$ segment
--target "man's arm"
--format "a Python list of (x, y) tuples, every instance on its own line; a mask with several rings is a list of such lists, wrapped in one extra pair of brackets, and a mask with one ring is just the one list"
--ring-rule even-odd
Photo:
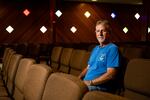
[(113, 68), (107, 68), (107, 72), (102, 75), (99, 77), (93, 80), (88, 81), (84, 81), (85, 84), (88, 85), (96, 85), (104, 83), (110, 80), (114, 79), (115, 76), (117, 72), (117, 69)]
[(88, 67), (86, 67), (80, 74), (78, 77), (78, 78), (82, 79), (85, 75), (88, 69)]

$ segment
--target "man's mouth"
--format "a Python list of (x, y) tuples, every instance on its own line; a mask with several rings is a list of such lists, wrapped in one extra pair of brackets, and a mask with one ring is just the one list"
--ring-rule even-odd
[(103, 39), (103, 36), (98, 36), (98, 39)]

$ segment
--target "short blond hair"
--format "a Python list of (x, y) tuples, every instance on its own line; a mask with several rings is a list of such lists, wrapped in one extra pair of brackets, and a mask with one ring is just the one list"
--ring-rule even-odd
[(104, 19), (100, 20), (99, 19), (96, 23), (96, 26), (102, 24), (106, 26), (107, 26), (107, 30), (111, 33), (112, 31), (111, 26), (108, 20)]
[(110, 25), (109, 21), (104, 19), (100, 20), (99, 19), (96, 23), (96, 25), (103, 24), (105, 24)]

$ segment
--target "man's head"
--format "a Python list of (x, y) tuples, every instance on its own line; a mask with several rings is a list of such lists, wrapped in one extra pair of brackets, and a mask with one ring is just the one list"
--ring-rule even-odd
[(95, 29), (96, 35), (96, 37), (100, 44), (104, 44), (109, 42), (110, 32), (111, 34), (111, 28), (110, 23), (106, 20), (99, 20), (98, 22), (97, 20), (96, 27), (96, 31)]

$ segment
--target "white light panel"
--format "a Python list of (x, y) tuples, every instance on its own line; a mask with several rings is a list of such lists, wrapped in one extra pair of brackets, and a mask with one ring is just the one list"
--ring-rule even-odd
[(41, 32), (44, 33), (48, 30), (47, 29), (45, 26), (42, 26), (40, 29)]
[(86, 11), (84, 14), (86, 18), (89, 18), (91, 15), (89, 11)]
[(135, 17), (137, 20), (140, 18), (140, 15), (137, 13), (136, 12)]
[(77, 31), (76, 27), (72, 26), (70, 30), (71, 30), (71, 32), (75, 33)]
[(55, 13), (59, 18), (62, 14), (63, 13), (59, 10), (58, 9)]
[(13, 29), (14, 31), (13, 27), (9, 26), (6, 28), (6, 30), (7, 32), (12, 33)]
[(127, 33), (128, 32), (128, 28), (126, 27), (124, 27), (123, 30), (124, 33)]

